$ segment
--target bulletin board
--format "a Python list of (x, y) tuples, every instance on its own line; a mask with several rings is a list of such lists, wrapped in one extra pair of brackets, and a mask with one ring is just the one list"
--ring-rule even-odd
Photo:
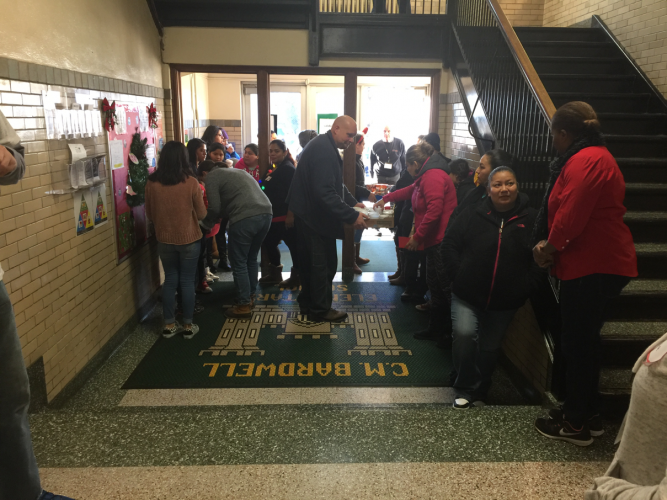
[[(157, 128), (150, 128), (146, 126), (147, 114), (145, 110), (145, 105), (131, 104), (116, 104), (117, 119), (123, 120), (123, 124), (117, 123), (116, 127), (108, 133), (110, 155), (111, 177), (114, 207), (114, 219), (116, 232), (118, 263), (124, 261), (146, 243), (149, 237), (145, 206), (130, 207), (127, 203), (126, 196), (128, 184), (129, 161), (130, 147), (133, 135), (139, 131), (141, 139), (147, 139), (147, 149), (154, 145), (155, 153), (153, 158), (149, 160), (149, 172), (153, 171), (157, 164), (158, 155), (164, 145), (164, 139), (161, 116), (158, 114)], [(120, 151), (120, 144), (113, 141), (122, 141), (122, 155)]]

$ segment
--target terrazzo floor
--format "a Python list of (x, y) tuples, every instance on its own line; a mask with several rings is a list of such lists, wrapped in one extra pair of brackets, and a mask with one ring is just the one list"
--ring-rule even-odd
[(158, 307), (81, 389), (59, 408), (49, 408), (31, 415), (33, 441), (45, 489), (65, 494), (79, 500), (114, 499), (304, 499), (319, 498), (362, 499), (407, 498), (456, 499), (557, 499), (582, 498), (592, 479), (604, 473), (613, 456), (617, 424), (608, 424), (604, 435), (588, 448), (546, 440), (533, 431), (532, 422), (546, 410), (524, 404), (502, 369), (495, 378), (492, 401), (503, 404), (465, 411), (452, 410), (450, 388), (368, 388), (286, 389), (279, 393), (261, 389), (216, 390), (124, 391), (120, 387), (157, 338), (160, 327)]

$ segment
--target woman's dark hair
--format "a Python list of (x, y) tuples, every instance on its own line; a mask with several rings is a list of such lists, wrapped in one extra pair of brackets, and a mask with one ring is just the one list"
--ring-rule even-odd
[(249, 148), (256, 156), (259, 156), (259, 150), (257, 144), (253, 143), (249, 143), (251, 144), (246, 145), (244, 149), (244, 151)]
[(202, 140), (197, 138), (193, 138), (188, 141), (187, 146), (190, 164), (193, 169), (197, 169), (197, 152), (201, 146), (207, 144)]
[(221, 162), (215, 162), (216, 167), (223, 168), (230, 168), (230, 165), (225, 161)]
[(552, 118), (551, 125), (551, 130), (564, 130), (572, 135), (576, 138), (587, 136), (596, 136), (600, 134), (601, 126), (594, 109), (587, 103), (580, 101), (574, 101), (565, 104), (558, 109)]
[(286, 159), (290, 161), (293, 165), (297, 163), (296, 162), (287, 148), (285, 143), (284, 141), (279, 139), (276, 139), (272, 141), (271, 140), (270, 145), (277, 145), (281, 150), (282, 151), (286, 153), (285, 158)]
[(223, 144), (219, 143), (213, 143), (208, 146), (207, 159), (211, 158), (210, 157), (210, 153), (219, 149), (223, 151), (223, 153), (227, 151), (226, 150)]
[(427, 142), (423, 142), (418, 144), (411, 146), (408, 150), (406, 154), (406, 160), (407, 164), (411, 164), (415, 162), (419, 165), (420, 169), (430, 156), (431, 157), (435, 152), (434, 148)]
[(429, 133), (424, 136), (423, 141), (427, 143), (433, 147), (433, 149), (439, 152), (441, 151), (440, 142), (441, 142), (440, 137), (437, 133)]
[(311, 129), (307, 129), (302, 131), (298, 134), (298, 139), (301, 147), (303, 148), (313, 139), (318, 135), (316, 131)]
[(174, 185), (186, 181), (189, 176), (192, 176), (192, 172), (188, 158), (188, 152), (185, 146), (180, 142), (174, 141), (170, 141), (165, 144), (160, 154), (156, 170), (149, 175), (149, 180), (165, 185)]
[(501, 149), (495, 149), (487, 152), (483, 155), (488, 157), (491, 165), (491, 169), (494, 170), (502, 166), (512, 167), (514, 162), (514, 157), (509, 153)]
[(218, 134), (222, 129), (220, 127), (213, 125), (209, 125), (205, 130), (201, 138), (207, 145), (211, 145), (216, 142), (215, 139)]
[(487, 188), (490, 188), (493, 177), (497, 174), (501, 172), (509, 172), (515, 179), (516, 181), (516, 174), (512, 168), (505, 166), (501, 166), (494, 169), (493, 169), (488, 178), (487, 183)]
[(468, 162), (464, 159), (457, 159), (452, 161), (449, 165), (451, 173), (456, 177), (459, 182), (464, 181), (470, 174), (470, 170)]
[(217, 163), (212, 161), (213, 160), (205, 160), (199, 164), (197, 171), (199, 177), (201, 177), (204, 172), (209, 172), (214, 169), (217, 168)]

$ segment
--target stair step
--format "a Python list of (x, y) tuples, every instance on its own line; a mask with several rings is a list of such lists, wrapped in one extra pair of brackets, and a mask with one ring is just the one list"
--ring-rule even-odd
[(551, 40), (545, 41), (527, 41), (522, 43), (529, 57), (552, 56), (597, 57), (612, 57), (617, 55), (617, 47), (608, 41), (595, 42), (591, 41)]
[(667, 332), (667, 322), (655, 321), (634, 321), (630, 322), (616, 321), (612, 321), (605, 323), (601, 332), (602, 338), (613, 339), (640, 339), (649, 341), (652, 343)]
[(602, 127), (602, 131), (607, 134), (626, 135), (629, 131), (633, 134), (650, 135), (654, 135), (667, 134), (667, 113), (618, 113), (602, 112), (597, 114)]
[(667, 158), (652, 158), (616, 157), (616, 160), (624, 176), (626, 183), (641, 182), (652, 182), (667, 183)]
[(663, 157), (667, 157), (667, 135), (633, 135), (605, 134), (605, 138), (609, 151), (616, 157), (644, 157), (648, 158)]
[(633, 374), (630, 368), (603, 368), (600, 373), (600, 392), (610, 394), (629, 394), (632, 387)]
[(667, 279), (667, 243), (636, 243), (635, 248), (637, 256), (639, 277), (642, 279)]
[(624, 220), (632, 232), (633, 238), (636, 243), (663, 243), (667, 242), (667, 212), (661, 211), (633, 211), (626, 212)]
[[(590, 74), (586, 75), (578, 74), (541, 74), (540, 78), (548, 92), (577, 92), (581, 93), (592, 92), (611, 93), (622, 92), (632, 92), (638, 80), (636, 76), (632, 75), (594, 75)], [(639, 89), (645, 90), (643, 86)]]
[(667, 302), (667, 280), (653, 279), (633, 279), (624, 289), (619, 297), (613, 301), (613, 306), (610, 310), (609, 321), (667, 321), (667, 307), (664, 306)]
[(630, 67), (626, 60), (620, 57), (565, 57), (541, 56), (539, 57), (532, 57), (531, 60), (538, 74), (549, 73), (564, 73), (585, 75), (612, 74), (630, 74)]
[(540, 27), (516, 27), (515, 31), (517, 35), (522, 43), (534, 41), (578, 41), (589, 42), (604, 41), (606, 37), (602, 31), (596, 28), (562, 28)]
[(626, 183), (626, 194), (624, 204), (628, 210), (635, 211), (667, 211), (667, 183)]
[(647, 107), (653, 95), (646, 93), (591, 93), (569, 92), (553, 92), (549, 94), (554, 104), (557, 108), (571, 101), (584, 101), (591, 105), (597, 112), (608, 112), (612, 111), (621, 112), (642, 112), (647, 111)]

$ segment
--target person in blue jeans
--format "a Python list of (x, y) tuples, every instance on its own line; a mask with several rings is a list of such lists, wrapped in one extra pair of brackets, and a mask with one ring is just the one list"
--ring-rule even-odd
[[(30, 396), (29, 384), (13, 310), (3, 278), (3, 271), (0, 266), (0, 499), (23, 500), (72, 500), (71, 498), (47, 492), (42, 489), (36, 460), (33, 450), (28, 415)], [(19, 138), (0, 111), (0, 186), (18, 184), (25, 172), (25, 163), (20, 151)]]
[(508, 167), (500, 166), (490, 173), (487, 186), (489, 195), (485, 201), (463, 211), (448, 228), (441, 246), (448, 279), (452, 282), (451, 312), (453, 331), (452, 351), (455, 376), (453, 385), (456, 396), (453, 406), (457, 409), (466, 409), (472, 406), (483, 406), (491, 385), (491, 378), (496, 366), (504, 335), (517, 309), (524, 304), (532, 290), (545, 275), (532, 260), (531, 235), (537, 212), (529, 206), (528, 196), (519, 192), (515, 173)]
[(257, 259), (262, 243), (269, 230), (273, 216), (271, 203), (254, 178), (244, 170), (219, 168), (210, 172), (204, 181), (208, 203), (208, 213), (201, 225), (208, 231), (223, 217), (229, 219), (228, 238), (228, 254), (237, 291), (236, 303), (224, 313), (230, 318), (247, 318), (251, 317), (258, 280), (259, 265)]
[[(145, 191), (146, 200), (145, 204), (147, 217), (153, 224), (158, 245), (158, 251), (165, 273), (165, 281), (162, 288), (164, 322), (163, 337), (170, 338), (182, 332), (184, 338), (190, 339), (199, 332), (199, 328), (193, 321), (195, 302), (195, 280), (202, 236), (199, 222), (206, 214), (202, 188), (192, 173), (185, 146), (181, 142), (169, 141), (162, 150), (157, 169), (149, 176)], [(176, 293), (179, 283), (182, 295), (183, 327), (176, 321), (175, 314)]]

